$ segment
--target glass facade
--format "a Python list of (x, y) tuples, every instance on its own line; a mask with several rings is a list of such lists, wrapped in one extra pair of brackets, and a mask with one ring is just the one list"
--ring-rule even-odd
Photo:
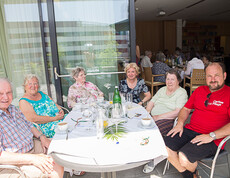
[[(54, 1), (53, 5), (54, 11), (54, 16), (53, 20), (48, 14), (49, 9), (45, 0), (40, 5), (40, 10), (37, 0), (23, 0), (19, 2), (15, 0), (1, 0), (0, 23), (4, 25), (0, 29), (1, 36), (0, 41), (4, 45), (0, 47), (0, 76), (7, 76), (13, 82), (15, 93), (14, 97), (17, 99), (21, 97), (24, 91), (22, 87), (24, 76), (29, 73), (36, 74), (39, 78), (41, 85), (41, 90), (46, 93), (50, 90), (51, 97), (55, 100), (56, 96), (54, 86), (55, 80), (61, 79), (60, 86), (62, 93), (62, 98), (65, 103), (66, 101), (69, 86), (73, 84), (74, 80), (69, 76), (62, 77), (59, 79), (55, 79), (53, 73), (54, 59), (52, 59), (52, 50), (56, 50), (51, 46), (50, 34), (56, 32), (57, 50), (60, 75), (70, 75), (71, 71), (77, 66), (85, 67), (87, 74), (87, 80), (93, 82), (104, 92), (106, 97), (108, 92), (112, 91), (114, 87), (124, 75), (112, 74), (108, 74), (111, 72), (123, 71), (123, 65), (130, 60), (130, 37), (129, 0), (69, 0), (71, 1), (62, 0)], [(55, 20), (55, 29), (51, 29), (49, 25), (49, 21)], [(43, 18), (39, 18), (39, 9), (41, 17)], [(108, 84), (112, 86), (109, 89)], [(107, 74), (99, 74), (103, 72)]]

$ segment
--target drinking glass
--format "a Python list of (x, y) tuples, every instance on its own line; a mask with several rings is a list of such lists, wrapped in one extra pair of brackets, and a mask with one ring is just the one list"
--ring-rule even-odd
[(126, 102), (126, 93), (120, 93), (121, 98), (121, 102), (124, 103)]
[(112, 104), (113, 104), (113, 97), (114, 93), (109, 93), (109, 103)]
[(117, 127), (118, 125), (121, 121), (121, 115), (120, 115), (122, 111), (122, 109), (121, 104), (117, 103), (115, 104), (114, 105), (112, 111), (112, 113), (111, 122), (115, 124), (116, 126), (116, 134), (117, 132)]
[(122, 122), (123, 120), (126, 124), (128, 122), (127, 117), (127, 112), (128, 114), (127, 110), (127, 106), (124, 102), (122, 105), (122, 116), (121, 114)]
[(126, 101), (129, 102), (133, 102), (133, 97), (132, 93), (127, 93), (126, 96)]
[(133, 96), (131, 93), (127, 93), (126, 96), (126, 98), (128, 109), (131, 109), (132, 108)]

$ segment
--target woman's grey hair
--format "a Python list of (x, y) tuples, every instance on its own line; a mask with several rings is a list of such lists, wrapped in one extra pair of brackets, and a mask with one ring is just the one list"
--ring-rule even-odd
[(7, 78), (0, 78), (0, 82), (5, 82), (9, 83), (9, 84), (11, 88), (12, 93), (13, 91), (13, 85), (11, 81)]
[(77, 78), (80, 72), (83, 71), (86, 75), (85, 69), (81, 67), (79, 67), (77, 66), (76, 68), (72, 70), (71, 74), (72, 78), (76, 77)]
[(160, 53), (159, 51), (156, 55), (156, 61), (159, 61), (163, 62), (165, 58), (165, 57), (164, 53), (160, 51)]
[(32, 74), (27, 74), (24, 79), (24, 85), (23, 83), (24, 90), (25, 92), (25, 86), (28, 82), (30, 80), (33, 78), (36, 78), (38, 82), (38, 87), (40, 87), (39, 80), (37, 76), (38, 75)]
[(166, 72), (166, 77), (167, 79), (167, 75), (170, 74), (174, 74), (179, 82), (179, 84), (182, 80), (180, 75), (177, 70), (173, 69), (170, 69), (170, 70)]

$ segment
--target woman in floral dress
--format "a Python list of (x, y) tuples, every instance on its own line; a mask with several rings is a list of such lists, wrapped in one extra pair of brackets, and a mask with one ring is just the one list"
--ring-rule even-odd
[(30, 74), (25, 77), (24, 84), (24, 89), (25, 93), (23, 97), (20, 99), (19, 104), (20, 109), (28, 120), (30, 121), (38, 124), (41, 130), (46, 136), (47, 137), (51, 138), (54, 136), (56, 127), (58, 122), (62, 121), (64, 117), (64, 112), (59, 105), (55, 104), (55, 103), (49, 96), (45, 94), (41, 91), (39, 91), (39, 81), (36, 75)]
[(87, 101), (94, 100), (98, 99), (96, 98), (99, 97), (103, 97), (103, 93), (101, 92), (97, 86), (90, 82), (86, 82), (86, 76), (84, 68), (80, 67), (76, 67), (72, 72), (72, 76), (74, 80), (75, 78), (75, 83), (72, 85), (71, 85), (69, 89), (67, 103), (69, 108), (73, 108), (76, 103), (79, 100), (83, 98)]

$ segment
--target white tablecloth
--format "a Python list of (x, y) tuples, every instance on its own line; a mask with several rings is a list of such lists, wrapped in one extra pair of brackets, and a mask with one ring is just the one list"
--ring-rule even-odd
[[(141, 117), (150, 117), (149, 115), (143, 107), (134, 104), (132, 109), (128, 110), (129, 114), (132, 113), (141, 113), (141, 116), (128, 119), (128, 123), (124, 124), (128, 132), (121, 138), (117, 141), (107, 140), (105, 137), (101, 140), (97, 139), (96, 134), (96, 129), (93, 125), (89, 131), (87, 124), (83, 123), (76, 127), (74, 127), (75, 123), (71, 118), (76, 119), (83, 116), (79, 111), (71, 111), (64, 120), (70, 124), (70, 128), (75, 128), (69, 133), (68, 140), (66, 140), (66, 133), (56, 133), (51, 143), (48, 151), (58, 163), (66, 167), (78, 169), (85, 171), (100, 172), (106, 172), (122, 170), (143, 164), (152, 159), (154, 159), (156, 164), (167, 157), (167, 153), (163, 139), (156, 125), (151, 129), (144, 129), (139, 126)], [(144, 138), (149, 138), (149, 143), (145, 145), (140, 145)]]

